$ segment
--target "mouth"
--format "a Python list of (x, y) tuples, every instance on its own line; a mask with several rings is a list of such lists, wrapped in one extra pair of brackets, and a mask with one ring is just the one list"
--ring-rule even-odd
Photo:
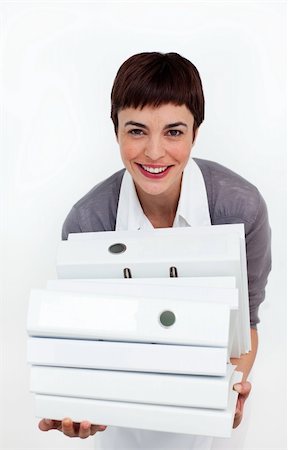
[(155, 179), (162, 178), (167, 175), (170, 170), (173, 167), (170, 165), (165, 166), (157, 165), (146, 165), (138, 163), (136, 163), (141, 173), (146, 177)]

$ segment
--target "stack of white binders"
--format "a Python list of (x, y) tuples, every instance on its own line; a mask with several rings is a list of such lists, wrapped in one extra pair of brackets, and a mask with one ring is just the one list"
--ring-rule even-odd
[(91, 423), (170, 432), (226, 437), (230, 437), (237, 398), (237, 394), (231, 387), (243, 377), (229, 362), (231, 356), (238, 357), (250, 350), (249, 311), (244, 230), (243, 225), (220, 225), (212, 227), (156, 229), (148, 232), (106, 232), (71, 234), (68, 240), (60, 244), (57, 262), (58, 280), (49, 281), (46, 290), (35, 290), (31, 292), (28, 316), (28, 360), (31, 365), (31, 391), (35, 393), (37, 416), (61, 420), (69, 416), (75, 421), (89, 420)]

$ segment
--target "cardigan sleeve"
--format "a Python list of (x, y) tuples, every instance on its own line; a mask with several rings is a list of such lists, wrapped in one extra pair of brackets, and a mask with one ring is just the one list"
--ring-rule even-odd
[(82, 232), (79, 221), (77, 209), (74, 205), (65, 220), (62, 229), (62, 240), (67, 240), (70, 233), (78, 233)]
[(266, 205), (261, 195), (259, 193), (259, 202), (257, 214), (253, 223), (247, 226), (246, 239), (247, 268), (248, 276), (249, 299), (250, 313), (250, 323), (252, 328), (255, 328), (259, 322), (258, 312), (260, 304), (264, 301), (265, 295), (265, 289), (267, 282), (268, 275), (271, 269), (271, 232), (268, 220), (268, 217)]

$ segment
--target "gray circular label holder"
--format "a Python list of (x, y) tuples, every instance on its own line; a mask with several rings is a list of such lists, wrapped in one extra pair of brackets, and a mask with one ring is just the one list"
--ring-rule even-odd
[(160, 314), (160, 315), (159, 319), (160, 323), (163, 327), (168, 328), (172, 326), (175, 323), (176, 319), (175, 315), (172, 311), (166, 310)]
[(125, 252), (127, 248), (125, 244), (121, 243), (117, 243), (110, 245), (108, 249), (110, 253), (115, 254), (120, 254)]

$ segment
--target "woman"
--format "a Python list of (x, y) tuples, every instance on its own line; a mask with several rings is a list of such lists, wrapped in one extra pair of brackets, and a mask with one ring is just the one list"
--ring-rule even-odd
[[(63, 226), (63, 239), (67, 239), (69, 233), (129, 229), (142, 229), (198, 225), (244, 223), (246, 236), (252, 352), (232, 361), (243, 374), (243, 381), (233, 387), (239, 392), (233, 427), (238, 426), (242, 419), (244, 403), (249, 394), (251, 386), (247, 379), (256, 355), (258, 339), (257, 335), (258, 309), (265, 296), (264, 291), (270, 269), (270, 232), (265, 204), (257, 189), (237, 174), (214, 162), (190, 158), (191, 150), (195, 142), (199, 128), (204, 118), (204, 99), (201, 81), (196, 67), (188, 60), (175, 53), (162, 54), (153, 52), (134, 55), (122, 64), (116, 76), (111, 95), (111, 116), (125, 169), (121, 170), (96, 186), (73, 207)], [(160, 433), (109, 427), (101, 436), (100, 448), (167, 449), (210, 448), (212, 439), (169, 433)], [(58, 429), (68, 436), (77, 436), (84, 438), (106, 429), (105, 425), (92, 425), (85, 421), (80, 424), (73, 423), (69, 418), (61, 422), (43, 419), (39, 424), (40, 430)]]

